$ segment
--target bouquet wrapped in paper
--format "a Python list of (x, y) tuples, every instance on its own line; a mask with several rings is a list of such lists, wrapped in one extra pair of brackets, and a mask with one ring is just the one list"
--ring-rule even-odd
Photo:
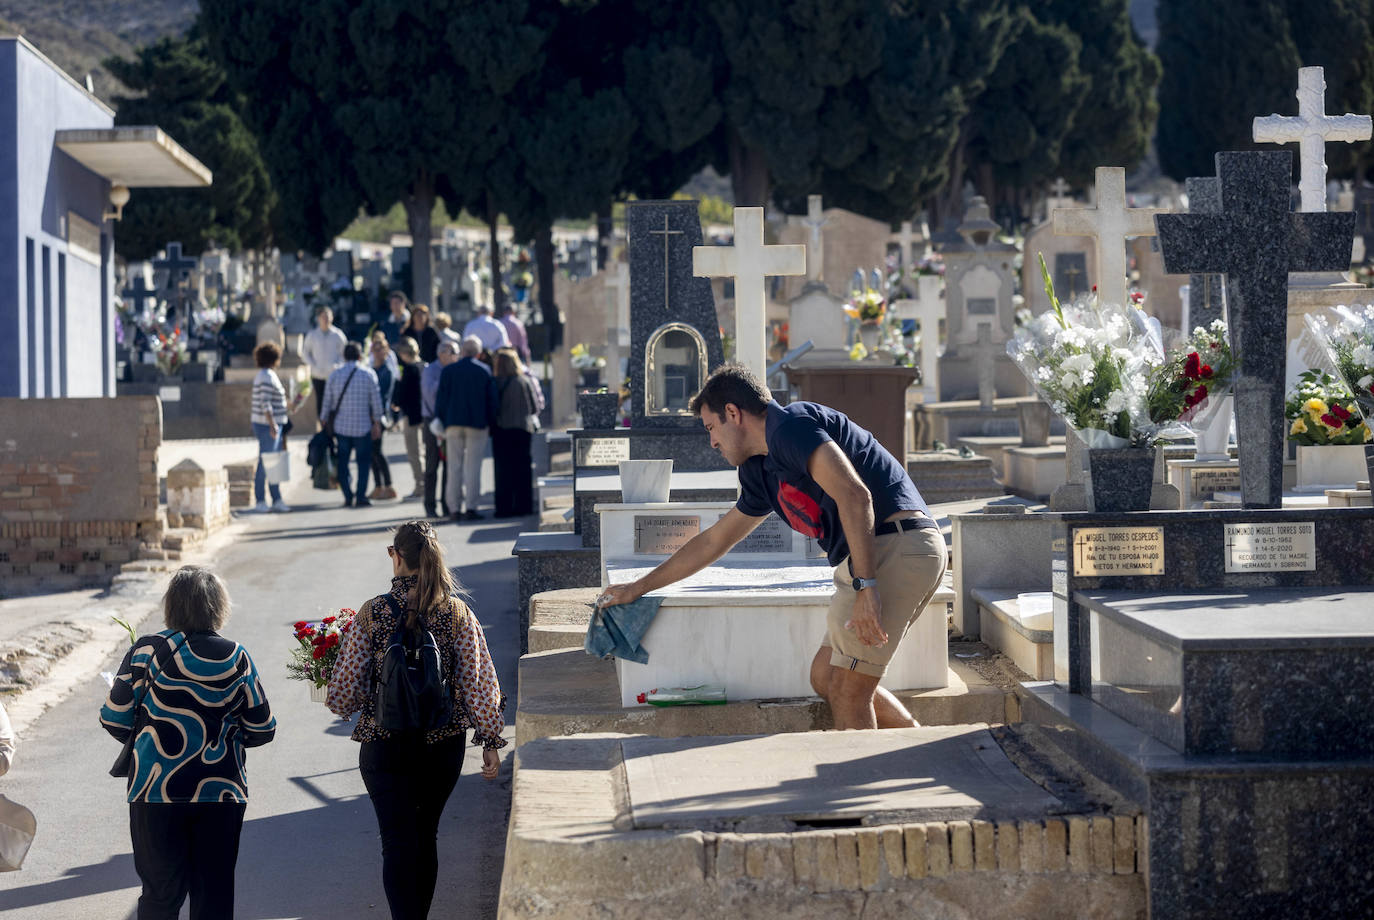
[(1231, 392), (1235, 367), (1225, 322), (1217, 319), (1207, 327), (1196, 327), (1192, 334), (1170, 349), (1165, 360), (1151, 370), (1147, 395), (1148, 412), (1151, 422), (1160, 428), (1160, 437), (1189, 436), (1207, 428)]
[(287, 667), (289, 679), (309, 681), (316, 688), (324, 688), (329, 680), (340, 653), (343, 640), (351, 628), (356, 612), (352, 609), (344, 608), (315, 622), (301, 620), (292, 625), (297, 646), (292, 648), (289, 654)]
[(1322, 347), (1330, 371), (1347, 386), (1360, 413), (1367, 422), (1374, 414), (1374, 304), (1335, 307), (1321, 314), (1309, 314), (1303, 318), (1309, 331)]
[(1148, 374), (1164, 360), (1159, 326), (1133, 305), (1101, 304), (1094, 294), (1065, 305), (1059, 302), (1041, 256), (1041, 269), (1052, 309), (1020, 325), (1006, 350), (1040, 396), (1090, 448), (1116, 448), (1147, 445), (1160, 436), (1159, 426), (1151, 422), (1147, 410)]

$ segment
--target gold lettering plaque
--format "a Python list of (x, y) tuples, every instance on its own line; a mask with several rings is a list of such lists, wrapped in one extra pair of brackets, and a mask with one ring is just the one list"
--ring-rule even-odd
[(1226, 554), (1225, 573), (1289, 571), (1310, 571), (1315, 569), (1315, 522), (1277, 522), (1270, 524), (1250, 523), (1228, 524), (1224, 527)]
[(1082, 576), (1161, 575), (1165, 572), (1163, 527), (1157, 526), (1129, 527), (1079, 528), (1073, 531), (1073, 557), (1075, 575)]
[(701, 519), (699, 515), (634, 515), (634, 554), (670, 555), (699, 533)]
[(595, 467), (617, 467), (620, 461), (630, 459), (630, 445), (629, 438), (579, 438), (576, 443), (577, 447), (576, 466), (580, 468)]
[(1217, 492), (1239, 491), (1241, 487), (1239, 467), (1232, 468), (1198, 469), (1191, 473), (1193, 491), (1195, 495), (1210, 494)]

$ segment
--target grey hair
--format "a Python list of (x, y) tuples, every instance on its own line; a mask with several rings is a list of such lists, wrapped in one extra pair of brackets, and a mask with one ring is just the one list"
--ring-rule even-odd
[(458, 354), (458, 347), (457, 343), (445, 337), (436, 348), (437, 353)]
[(164, 620), (168, 628), (187, 633), (198, 631), (219, 630), (227, 621), (230, 611), (230, 600), (227, 588), (222, 579), (207, 567), (187, 565), (174, 572), (163, 598)]
[(466, 357), (480, 354), (482, 350), (482, 340), (475, 335), (470, 335), (463, 338), (460, 344), (462, 356)]
[(477, 313), (482, 314), (490, 315), (494, 313), (494, 309), (491, 304), (483, 302), (477, 305)]

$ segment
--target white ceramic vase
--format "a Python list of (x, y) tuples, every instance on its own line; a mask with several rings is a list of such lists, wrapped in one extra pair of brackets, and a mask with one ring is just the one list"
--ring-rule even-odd
[(326, 700), (328, 686), (317, 687), (312, 684), (310, 688), (310, 698), (312, 702), (324, 703)]
[(1196, 454), (1194, 459), (1201, 461), (1229, 460), (1229, 442), (1233, 418), (1234, 397), (1228, 394), (1222, 399), (1220, 404), (1204, 425), (1200, 425), (1195, 431)]

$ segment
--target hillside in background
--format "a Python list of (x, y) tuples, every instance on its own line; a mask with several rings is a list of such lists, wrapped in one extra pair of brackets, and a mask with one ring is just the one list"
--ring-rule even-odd
[(128, 91), (99, 64), (110, 55), (131, 56), (135, 48), (168, 34), (180, 34), (188, 28), (198, 13), (198, 0), (0, 0), (0, 32), (19, 33), (80, 83), (89, 72), (92, 76), (96, 94), (107, 103), (114, 96)]

